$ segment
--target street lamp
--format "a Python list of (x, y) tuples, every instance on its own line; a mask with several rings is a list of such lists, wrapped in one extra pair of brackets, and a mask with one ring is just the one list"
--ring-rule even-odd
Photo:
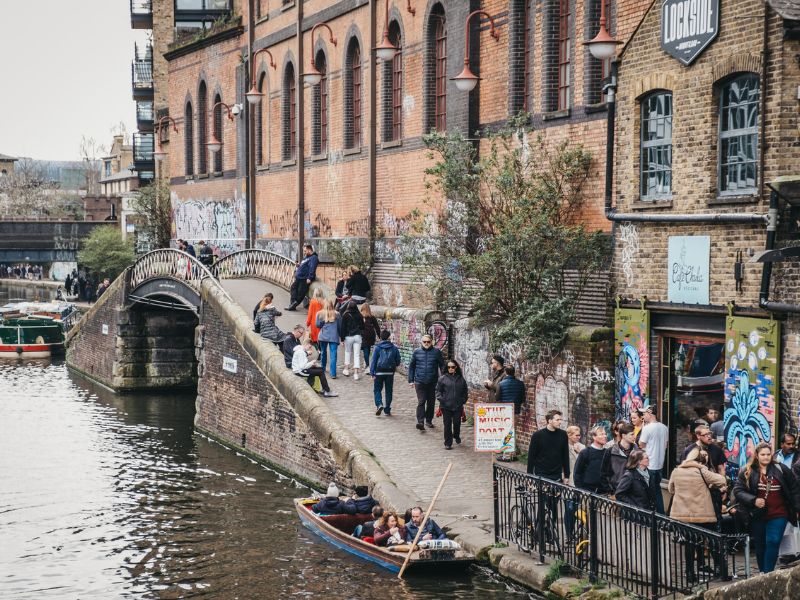
[(583, 43), (589, 48), (592, 55), (599, 60), (606, 60), (615, 56), (617, 46), (622, 43), (611, 36), (606, 28), (606, 19), (605, 14), (606, 4), (606, 0), (600, 0), (601, 12), (599, 22), (599, 30), (596, 36), (591, 40)]
[(265, 52), (269, 57), (270, 61), (269, 65), (274, 70), (277, 68), (272, 55), (268, 48), (262, 48), (252, 54), (251, 61), (251, 88), (245, 95), (248, 102), (252, 105), (258, 104), (264, 94), (256, 89), (256, 58), (260, 53)]
[[(213, 154), (215, 154), (222, 148), (222, 142), (218, 139), (217, 139), (212, 126), (212, 134), (207, 146), (208, 150)], [(214, 104), (211, 111), (211, 117), (213, 120), (215, 111), (218, 106), (221, 106), (225, 108), (227, 112), (228, 119), (232, 121), (233, 119), (233, 115), (231, 111), (231, 107), (225, 103), (220, 101)]]
[(311, 46), (310, 67), (308, 71), (303, 74), (303, 81), (305, 85), (310, 87), (319, 84), (322, 78), (322, 73), (316, 68), (314, 60), (314, 33), (317, 27), (323, 26), (328, 29), (330, 37), (330, 41), (335, 48), (337, 45), (337, 40), (334, 36), (330, 27), (325, 21), (314, 25), (311, 31)]
[(391, 61), (398, 52), (398, 48), (392, 44), (389, 38), (389, 0), (386, 0), (385, 7), (385, 19), (382, 42), (375, 48), (377, 58), (385, 62)]
[(157, 148), (153, 155), (155, 161), (161, 163), (166, 156), (166, 152), (163, 150), (161, 140), (161, 129), (165, 121), (171, 122), (173, 129), (176, 133), (178, 132), (177, 125), (174, 119), (167, 115), (160, 117), (155, 128), (157, 139)]
[(473, 16), (478, 15), (486, 16), (489, 20), (491, 25), (490, 34), (495, 40), (499, 40), (499, 33), (496, 31), (493, 17), (486, 12), (481, 10), (476, 10), (469, 14), (466, 19), (465, 26), (465, 46), (464, 67), (460, 74), (450, 79), (455, 83), (459, 91), (469, 92), (475, 88), (480, 78), (471, 71), (469, 58), (470, 40), (469, 23)]

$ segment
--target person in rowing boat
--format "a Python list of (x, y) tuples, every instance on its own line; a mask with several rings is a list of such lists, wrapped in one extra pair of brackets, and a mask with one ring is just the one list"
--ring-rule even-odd
[(345, 511), (349, 514), (353, 515), (358, 514), (370, 514), (374, 506), (378, 504), (376, 500), (369, 494), (369, 490), (367, 486), (356, 486), (354, 495), (345, 502)]
[(391, 546), (403, 544), (407, 536), (407, 528), (399, 524), (399, 520), (396, 514), (392, 512), (386, 512), (382, 517), (379, 525), (375, 527), (374, 536), (376, 546)]
[(324, 497), (317, 503), (312, 506), (312, 510), (316, 513), (329, 515), (338, 514), (346, 514), (345, 507), (345, 503), (339, 499), (339, 490), (335, 483), (331, 482)]
[(374, 538), (376, 527), (380, 525), (380, 522), (384, 514), (384, 510), (380, 505), (375, 505), (372, 509), (371, 513), (373, 520), (363, 524), (357, 525), (352, 536), (362, 539), (369, 538)]
[[(424, 513), (420, 507), (415, 507), (411, 509), (411, 522), (406, 524), (406, 529), (405, 540), (412, 543), (424, 518)], [(432, 519), (428, 519), (418, 541), (429, 540), (443, 540), (448, 538), (441, 529)]]

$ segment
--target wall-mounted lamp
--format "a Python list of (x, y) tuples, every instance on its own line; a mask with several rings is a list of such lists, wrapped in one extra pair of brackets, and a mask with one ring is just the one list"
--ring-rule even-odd
[(476, 10), (469, 14), (466, 19), (465, 26), (465, 48), (464, 67), (460, 74), (450, 79), (455, 83), (459, 91), (469, 92), (475, 88), (480, 78), (471, 71), (469, 59), (470, 41), (469, 22), (476, 15), (482, 15), (488, 18), (491, 26), (490, 30), (490, 34), (495, 40), (499, 40), (499, 33), (496, 31), (493, 17), (486, 12), (481, 10)]
[[(217, 139), (212, 126), (212, 134), (210, 139), (207, 144), (207, 148), (211, 153), (215, 154), (222, 148), (222, 142), (218, 139)], [(229, 120), (233, 121), (233, 114), (229, 105), (223, 102), (216, 102), (212, 108), (211, 113), (212, 120), (217, 107), (221, 106), (225, 108), (227, 112), (227, 116)]]
[(323, 22), (314, 25), (311, 31), (311, 53), (309, 70), (303, 74), (303, 81), (306, 86), (313, 86), (319, 84), (322, 78), (322, 73), (318, 71), (315, 65), (313, 47), (314, 49), (314, 33), (317, 27), (323, 26), (328, 29), (331, 43), (335, 48), (337, 45), (337, 40), (334, 36), (330, 27), (327, 23)]
[(398, 52), (398, 48), (393, 45), (389, 39), (389, 0), (386, 0), (385, 7), (385, 19), (382, 42), (375, 48), (376, 55), (379, 60), (386, 62), (391, 61)]
[(157, 139), (157, 148), (153, 155), (155, 161), (159, 162), (163, 161), (166, 156), (166, 152), (163, 150), (161, 140), (161, 130), (165, 122), (171, 123), (176, 134), (178, 131), (177, 125), (174, 119), (167, 115), (165, 115), (159, 119), (155, 127), (155, 132)]
[(270, 50), (266, 48), (262, 48), (252, 54), (251, 61), (251, 88), (245, 95), (248, 102), (252, 105), (258, 104), (264, 94), (256, 89), (256, 62), (255, 60), (258, 55), (263, 52), (267, 54), (270, 60), (269, 65), (274, 71), (277, 68)]
[(591, 54), (596, 58), (600, 60), (606, 60), (615, 56), (617, 47), (622, 42), (612, 37), (606, 28), (606, 19), (605, 15), (606, 1), (600, 0), (601, 10), (598, 34), (591, 40), (583, 43), (589, 48)]

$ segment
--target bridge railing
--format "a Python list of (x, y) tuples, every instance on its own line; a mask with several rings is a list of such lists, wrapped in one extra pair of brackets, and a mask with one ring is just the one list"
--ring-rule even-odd
[(181, 282), (199, 294), (201, 290), (201, 283), (204, 278), (212, 277), (212, 273), (194, 257), (187, 253), (176, 249), (159, 249), (147, 253), (140, 257), (134, 264), (131, 270), (130, 289), (134, 289), (148, 280), (160, 278), (170, 278)]
[(258, 249), (247, 249), (228, 254), (216, 262), (211, 268), (213, 275), (220, 279), (257, 278), (269, 281), (286, 289), (290, 288), (293, 282), (296, 263), (287, 257), (269, 251)]

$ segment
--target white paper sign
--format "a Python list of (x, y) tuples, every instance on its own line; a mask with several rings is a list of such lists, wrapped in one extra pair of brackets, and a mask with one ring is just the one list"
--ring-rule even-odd
[(667, 272), (668, 284), (668, 301), (692, 304), (709, 304), (709, 290), (710, 236), (669, 236)]
[(474, 426), (475, 436), (475, 450), (479, 452), (495, 452), (500, 453), (515, 450), (515, 440), (514, 403), (476, 403), (475, 408), (475, 422)]
[(237, 373), (238, 369), (237, 360), (229, 357), (223, 357), (223, 370), (233, 373)]
[(104, 335), (108, 335), (109, 333), (109, 328), (107, 324), (102, 324), (101, 328), (102, 330), (102, 334)]

